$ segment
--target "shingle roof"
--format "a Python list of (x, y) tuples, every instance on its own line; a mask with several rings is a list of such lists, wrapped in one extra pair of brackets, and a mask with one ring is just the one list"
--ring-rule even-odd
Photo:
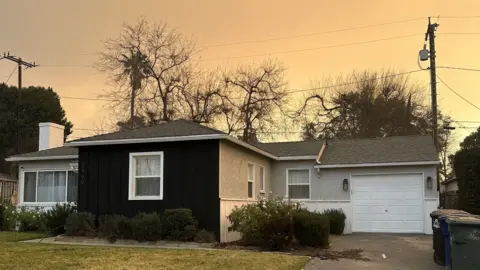
[(78, 149), (73, 147), (69, 147), (63, 146), (65, 147), (60, 147), (43, 150), (35, 152), (31, 152), (12, 156), (8, 157), (8, 159), (25, 159), (23, 158), (29, 159), (47, 157), (55, 157), (70, 156), (74, 156), (78, 155)]
[(264, 143), (260, 143), (254, 145), (261, 149), (279, 157), (307, 156), (317, 156), (321, 148), (323, 141), (299, 141), (295, 142), (286, 142)]
[(110, 140), (134, 139), (149, 138), (171, 137), (184, 136), (203, 135), (222, 134), (226, 134), (218, 130), (211, 128), (186, 120), (181, 119), (152, 126), (130, 130), (121, 131), (89, 137), (71, 141), (72, 142), (84, 142)]
[(346, 164), (380, 163), (403, 162), (434, 161), (439, 161), (433, 141), (432, 136), (397, 136), (392, 137), (373, 139), (361, 139), (339, 140), (328, 140), (326, 148), (320, 160), (322, 165)]

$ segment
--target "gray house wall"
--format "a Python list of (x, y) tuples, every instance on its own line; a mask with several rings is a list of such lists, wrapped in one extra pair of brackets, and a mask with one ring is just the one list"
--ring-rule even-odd
[(427, 188), (425, 179), (425, 198), (437, 198), (436, 177), (436, 165), (408, 166), (374, 167), (352, 168), (329, 168), (320, 169), (320, 174), (314, 167), (316, 164), (315, 159), (310, 161), (277, 161), (272, 163), (272, 177), (271, 181), (272, 191), (275, 195), (286, 196), (286, 175), (287, 169), (293, 169), (304, 168), (310, 170), (311, 192), (311, 196), (310, 200), (350, 200), (350, 191), (344, 191), (342, 187), (344, 179), (348, 179), (350, 184), (350, 175), (369, 174), (411, 173), (423, 173), (425, 178), (429, 176), (432, 177), (433, 187), (430, 189)]

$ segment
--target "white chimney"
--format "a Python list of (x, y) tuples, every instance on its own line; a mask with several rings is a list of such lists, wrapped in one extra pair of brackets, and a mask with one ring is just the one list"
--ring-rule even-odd
[(64, 142), (64, 126), (48, 122), (43, 123), (39, 123), (39, 151), (52, 148), (59, 147), (63, 146)]

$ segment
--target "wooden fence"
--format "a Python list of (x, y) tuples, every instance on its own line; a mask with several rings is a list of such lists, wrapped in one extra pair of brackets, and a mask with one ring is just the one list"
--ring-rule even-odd
[(12, 203), (12, 199), (13, 195), (17, 193), (18, 189), (18, 186), (17, 181), (0, 181), (0, 203)]
[(444, 209), (459, 209), (458, 199), (458, 195), (455, 193), (441, 193), (440, 196), (440, 207)]

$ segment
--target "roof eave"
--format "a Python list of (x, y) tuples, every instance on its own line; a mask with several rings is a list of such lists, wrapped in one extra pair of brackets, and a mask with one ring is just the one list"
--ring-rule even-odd
[(175, 136), (165, 137), (143, 138), (129, 139), (107, 140), (85, 141), (74, 141), (65, 143), (65, 146), (70, 146), (74, 147), (85, 146), (111, 145), (128, 144), (146, 143), (163, 142), (186, 141), (210, 140), (215, 139), (222, 139), (227, 140), (263, 155), (270, 158), (277, 160), (278, 157), (254, 146), (237, 139), (225, 134), (206, 134), (204, 135)]
[(62, 156), (51, 156), (31, 157), (13, 157), (5, 158), (6, 161), (9, 162), (31, 161), (53, 160), (57, 160), (74, 159), (78, 159), (78, 155), (64, 155)]
[(441, 161), (418, 161), (414, 162), (396, 162), (374, 163), (369, 163), (347, 164), (339, 164), (321, 165), (317, 165), (313, 167), (317, 168), (343, 168), (364, 167), (378, 167), (399, 166), (409, 166), (430, 165), (439, 165)]
[(277, 160), (281, 161), (298, 160), (314, 160), (318, 157), (316, 156), (285, 156), (281, 157), (278, 157)]

